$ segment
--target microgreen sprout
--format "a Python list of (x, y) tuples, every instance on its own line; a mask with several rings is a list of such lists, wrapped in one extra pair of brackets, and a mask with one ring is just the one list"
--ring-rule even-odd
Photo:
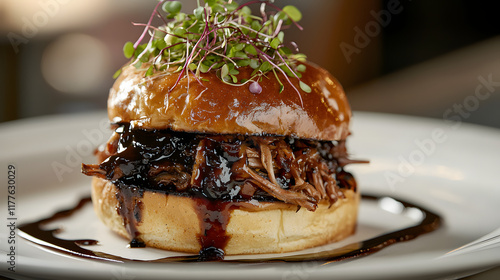
[[(144, 26), (144, 31), (135, 43), (127, 42), (123, 49), (126, 58), (131, 58), (131, 64), (138, 68), (147, 65), (146, 77), (161, 71), (180, 73), (173, 89), (182, 77), (191, 72), (201, 83), (201, 73), (216, 71), (219, 78), (225, 83), (237, 86), (250, 84), (250, 91), (258, 93), (262, 90), (258, 83), (263, 76), (271, 72), (280, 83), (280, 93), (284, 87), (277, 73), (282, 73), (289, 85), (296, 90), (302, 104), (302, 97), (289, 78), (299, 79), (299, 86), (304, 92), (310, 92), (311, 88), (300, 80), (302, 74), (305, 70), (305, 65), (300, 63), (305, 61), (305, 55), (290, 50), (284, 43), (284, 30), (293, 24), (302, 29), (297, 23), (303, 16), (296, 7), (289, 5), (280, 9), (270, 1), (254, 0), (241, 5), (231, 0), (204, 0), (205, 4), (200, 5), (190, 14), (182, 13), (180, 1), (161, 0), (156, 6), (147, 24), (135, 24)], [(250, 78), (242, 79), (238, 77), (240, 66), (253, 68)], [(260, 4), (260, 16), (253, 15), (249, 5)], [(156, 27), (151, 24), (154, 17), (159, 17), (163, 25)], [(149, 41), (143, 43), (146, 34), (150, 35)], [(269, 6), (273, 11), (266, 11)], [(298, 48), (292, 44), (294, 51)]]

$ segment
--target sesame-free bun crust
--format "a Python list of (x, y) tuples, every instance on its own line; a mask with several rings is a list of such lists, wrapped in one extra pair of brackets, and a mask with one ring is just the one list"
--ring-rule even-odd
[[(248, 83), (242, 86), (228, 85), (219, 79), (215, 71), (202, 74), (198, 81), (193, 74), (183, 76), (175, 87), (179, 74), (166, 71), (145, 78), (145, 70), (138, 70), (133, 66), (126, 66), (110, 91), (108, 102), (108, 114), (112, 122), (129, 122), (139, 127), (154, 129), (168, 129), (191, 132), (231, 134), (254, 134), (281, 135), (320, 140), (338, 140), (345, 139), (349, 133), (348, 128), (351, 113), (350, 108), (342, 87), (334, 77), (321, 67), (306, 63), (306, 70), (302, 75), (301, 81), (310, 86), (312, 90), (309, 94), (301, 90), (297, 79), (286, 77), (278, 72), (278, 76), (285, 89), (280, 93), (280, 84), (272, 72), (259, 81), (263, 91), (258, 94), (250, 92)], [(239, 78), (249, 78), (253, 69), (241, 66)], [(293, 88), (287, 79), (293, 83)]]
[[(269, 253), (278, 253), (294, 251), (321, 245), (340, 240), (354, 233), (356, 225), (358, 206), (360, 198), (359, 193), (349, 190), (344, 192), (346, 199), (340, 199), (330, 207), (326, 202), (319, 204), (317, 210), (313, 212), (301, 208), (298, 212), (296, 206), (278, 202), (268, 203), (261, 202), (259, 207), (249, 203), (240, 205), (238, 209), (231, 210), (226, 232), (230, 239), (225, 249), (226, 255)], [(140, 199), (143, 205), (141, 221), (137, 225), (141, 240), (145, 242), (147, 246), (170, 250), (194, 253), (198, 253), (201, 248), (198, 238), (202, 229), (195, 209), (196, 201), (192, 198), (166, 194), (160, 192), (144, 191), (144, 195)], [(94, 177), (92, 183), (92, 198), (95, 210), (100, 219), (115, 232), (126, 238), (131, 239), (124, 226), (123, 218), (118, 213), (117, 208), (119, 204), (116, 195), (118, 188), (109, 181)]]

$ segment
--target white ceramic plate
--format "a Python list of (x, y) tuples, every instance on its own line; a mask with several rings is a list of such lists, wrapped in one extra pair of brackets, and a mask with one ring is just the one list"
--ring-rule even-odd
[[(317, 262), (281, 263), (171, 263), (167, 264), (145, 263), (113, 263), (72, 257), (39, 247), (15, 235), (16, 272), (8, 274), (7, 254), (10, 250), (8, 243), (9, 232), (6, 226), (1, 227), (0, 251), (4, 260), (0, 264), (0, 274), (21, 279), (177, 279), (185, 278), (224, 279), (256, 278), (271, 279), (310, 279), (323, 278), (354, 279), (418, 279), (451, 277), (468, 275), (500, 264), (500, 247), (486, 247), (478, 251), (452, 255), (446, 254), (500, 227), (500, 131), (477, 126), (401, 116), (356, 112), (348, 145), (353, 158), (370, 159), (371, 164), (348, 167), (355, 175), (362, 192), (396, 197), (425, 207), (443, 216), (443, 226), (437, 230), (413, 240), (392, 245), (370, 256), (324, 265)], [(80, 162), (93, 162), (92, 150), (94, 146), (105, 141), (110, 133), (106, 128), (107, 121), (104, 113), (49, 117), (8, 123), (0, 126), (0, 141), (1, 183), (6, 182), (8, 165), (12, 163), (16, 171), (15, 216), (17, 225), (47, 216), (60, 209), (71, 207), (83, 196), (88, 195), (90, 186), (89, 179), (79, 173)], [(66, 229), (60, 236), (68, 238), (96, 238), (104, 244), (98, 249), (123, 256), (145, 259), (177, 254), (153, 249), (126, 249), (125, 241), (115, 237), (96, 218), (89, 206), (61, 225)], [(385, 209), (376, 203), (362, 202), (357, 233), (342, 244), (364, 239), (419, 222), (419, 216)], [(1, 199), (0, 210), (2, 222), (8, 223), (7, 199)], [(335, 244), (308, 250), (313, 253), (340, 245)], [(7, 189), (2, 187), (2, 198), (7, 196)]]

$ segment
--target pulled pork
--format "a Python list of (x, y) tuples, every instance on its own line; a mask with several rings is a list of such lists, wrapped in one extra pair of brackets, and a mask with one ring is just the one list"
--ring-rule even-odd
[(277, 200), (296, 205), (314, 211), (320, 201), (325, 200), (332, 204), (345, 196), (341, 189), (356, 189), (356, 183), (352, 175), (342, 169), (346, 164), (362, 162), (348, 159), (344, 141), (318, 141), (297, 139), (290, 137), (266, 136), (217, 135), (176, 132), (168, 130), (151, 130), (133, 129), (127, 123), (118, 127), (108, 143), (98, 150), (97, 154), (100, 164), (82, 164), (82, 172), (87, 175), (100, 177), (111, 181), (120, 188), (129, 188), (148, 189), (175, 193), (179, 195), (200, 195), (210, 199), (243, 200), (255, 199), (260, 200)]

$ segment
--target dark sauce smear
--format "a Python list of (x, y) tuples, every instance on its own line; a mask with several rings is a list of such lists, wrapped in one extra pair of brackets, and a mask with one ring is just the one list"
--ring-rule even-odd
[[(423, 234), (431, 232), (439, 228), (441, 224), (441, 218), (436, 214), (420, 206), (396, 199), (400, 203), (406, 208), (415, 208), (421, 211), (425, 217), (416, 225), (391, 232), (369, 239), (352, 243), (342, 247), (309, 254), (298, 254), (290, 256), (256, 259), (223, 260), (224, 252), (218, 248), (224, 247), (223, 243), (228, 241), (223, 238), (215, 238), (209, 234), (220, 234), (216, 232), (208, 232), (205, 239), (201, 236), (201, 242), (213, 242), (210, 240), (216, 240), (214, 244), (204, 243), (202, 252), (198, 255), (171, 257), (149, 260), (130, 259), (80, 247), (80, 245), (98, 245), (98, 240), (86, 239), (71, 240), (61, 239), (56, 236), (60, 229), (43, 230), (44, 225), (62, 218), (70, 217), (86, 205), (91, 202), (90, 198), (84, 198), (73, 208), (58, 212), (51, 216), (32, 223), (24, 224), (19, 227), (20, 236), (38, 245), (70, 255), (90, 259), (117, 262), (138, 262), (159, 263), (213, 261), (237, 263), (287, 262), (293, 262), (314, 261), (323, 264), (365, 256), (377, 252), (386, 247), (396, 243), (411, 240)], [(199, 206), (207, 208), (203, 211), (210, 214), (204, 218), (204, 223), (225, 223), (226, 216), (219, 214), (229, 209), (214, 209), (214, 206), (206, 201)], [(376, 201), (385, 197), (362, 195), (362, 200)], [(230, 207), (231, 203), (225, 203), (224, 207)]]

